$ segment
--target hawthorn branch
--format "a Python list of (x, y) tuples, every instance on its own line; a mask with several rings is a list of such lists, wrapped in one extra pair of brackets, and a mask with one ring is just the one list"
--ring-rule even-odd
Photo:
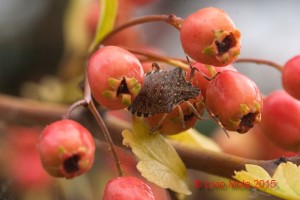
[(261, 64), (266, 65), (272, 67), (277, 70), (281, 73), (283, 68), (282, 66), (272, 61), (262, 59), (250, 58), (240, 58), (236, 60), (235, 63), (250, 63)]
[[(288, 158), (283, 157), (272, 160), (260, 160), (248, 159), (232, 155), (199, 148), (196, 149), (177, 144), (172, 144), (185, 164), (187, 168), (196, 170), (232, 179), (235, 171), (245, 170), (245, 164), (254, 164), (263, 167), (268, 173), (273, 174), (274, 171), (280, 163), (290, 161), (300, 166), (300, 155)], [(0, 94), (0, 121), (8, 123), (15, 123), (29, 125), (44, 125), (60, 119), (67, 109), (67, 106), (30, 100), (14, 97), (3, 95)], [(124, 128), (128, 128), (126, 122), (119, 123), (118, 121), (109, 120), (109, 119), (106, 115), (102, 113), (105, 122), (108, 128), (113, 134), (111, 134), (113, 140), (116, 145), (126, 148), (126, 147), (122, 145), (122, 137), (120, 133)], [(82, 121), (80, 120), (86, 121), (87, 115), (84, 114), (85, 109), (81, 108), (72, 112), (72, 116), (77, 120)], [(95, 120), (89, 120), (88, 129), (97, 131), (99, 130), (97, 122), (92, 123), (90, 122)]]

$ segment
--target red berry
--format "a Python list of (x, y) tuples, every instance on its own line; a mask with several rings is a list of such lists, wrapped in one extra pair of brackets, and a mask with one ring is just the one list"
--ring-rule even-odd
[(145, 183), (141, 180), (132, 176), (126, 176), (124, 177), (119, 177), (111, 179), (107, 184), (105, 188), (104, 193), (102, 200), (155, 200), (153, 193), (150, 187)]
[(156, 2), (158, 0), (129, 0), (128, 4), (129, 3), (131, 3), (137, 6), (144, 6), (148, 4)]
[(284, 88), (290, 95), (299, 100), (300, 100), (300, 92), (299, 88), (300, 82), (300, 55), (298, 55), (289, 60), (284, 66), (282, 73), (282, 83)]
[(240, 31), (236, 29), (234, 24), (230, 18), (223, 10), (217, 8), (209, 7), (199, 10), (186, 18), (183, 23), (181, 28), (180, 35), (181, 43), (184, 50), (189, 56), (198, 62), (215, 66), (226, 66), (235, 61), (240, 53), (241, 43), (240, 35)]
[(209, 110), (218, 118), (225, 129), (232, 131), (236, 131), (240, 133), (244, 133), (254, 126), (254, 124), (259, 123), (261, 114), (260, 113), (263, 101), (259, 90), (254, 82), (245, 76), (237, 72), (233, 71), (223, 71), (221, 74), (217, 75), (214, 79), (210, 81), (206, 91), (206, 98), (205, 102)]
[(281, 90), (271, 93), (264, 101), (264, 106), (262, 110), (262, 120), (260, 126), (264, 135), (275, 144), (283, 149), (297, 152), (300, 151), (300, 101), (299, 101), (292, 97), (286, 92)]
[[(38, 152), (36, 148), (36, 144), (39, 136), (42, 130), (38, 127), (33, 128), (18, 126), (9, 127), (7, 131), (7, 143), (3, 146), (2, 144), (1, 151), (6, 153), (2, 156), (4, 156), (4, 162), (1, 160), (4, 164), (2, 169), (8, 176), (13, 182), (13, 186), (20, 190), (24, 190), (40, 188), (45, 188), (50, 186), (51, 180), (49, 175), (45, 171), (42, 166)], [(4, 146), (7, 145), (7, 147)]]
[(88, 130), (78, 123), (72, 120), (61, 120), (53, 123), (47, 126), (43, 131), (39, 139), (38, 144), (38, 148), (40, 155), (41, 160), (44, 168), (50, 175), (57, 177), (74, 178), (72, 177), (78, 176), (88, 171), (91, 167), (93, 163), (94, 159), (95, 148), (95, 144), (92, 136)]
[[(168, 135), (177, 134), (188, 129), (193, 127), (196, 123), (198, 119), (198, 117), (194, 114), (189, 106), (184, 102), (179, 105), (181, 108), (183, 116), (182, 116), (181, 118), (179, 111), (179, 110), (178, 106), (173, 109), (166, 117), (162, 123), (160, 128), (159, 129), (160, 133), (163, 134)], [(151, 128), (152, 128), (158, 125), (164, 114), (163, 113), (161, 114), (157, 114), (150, 117), (144, 118), (144, 119), (148, 124)], [(201, 100), (197, 100), (193, 99), (189, 100), (194, 106), (199, 114), (203, 114), (203, 106)], [(184, 126), (183, 127), (182, 121), (182, 117), (183, 117), (184, 122)]]
[[(214, 67), (210, 65), (207, 65), (197, 62), (191, 65), (194, 67), (199, 71), (198, 73), (196, 70), (195, 75), (195, 76), (192, 83), (199, 88), (204, 99), (205, 98), (206, 90), (206, 89), (209, 83), (209, 80), (205, 79), (203, 75), (199, 73), (200, 72), (210, 78), (212, 78), (219, 72), (225, 71), (227, 70), (234, 71), (238, 71), (231, 65), (230, 65), (223, 67)], [(187, 78), (190, 77), (190, 67), (189, 70), (187, 72)]]
[(119, 47), (113, 46), (107, 46), (102, 48), (97, 51), (92, 55), (88, 64), (88, 79), (91, 89), (92, 94), (97, 102), (103, 106), (109, 109), (121, 109), (126, 108), (130, 104), (132, 100), (138, 93), (140, 89), (144, 74), (143, 69), (138, 59), (132, 54), (126, 50)]

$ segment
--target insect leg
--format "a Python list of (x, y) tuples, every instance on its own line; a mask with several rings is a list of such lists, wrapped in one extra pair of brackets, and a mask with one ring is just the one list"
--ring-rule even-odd
[(178, 107), (179, 116), (182, 128), (185, 128), (185, 124), (184, 115), (182, 109), (180, 105), (176, 106)]
[(149, 75), (160, 71), (160, 65), (159, 67), (158, 63), (154, 62), (153, 64), (152, 62), (152, 67), (151, 71), (147, 72), (146, 75)]
[(164, 113), (164, 115), (163, 115), (158, 123), (159, 124), (157, 124), (151, 128), (150, 133), (150, 134), (154, 134), (153, 133), (161, 128), (162, 123), (165, 119), (168, 114), (169, 113)]
[(188, 106), (192, 111), (199, 119), (204, 120), (203, 116), (201, 116), (194, 106), (193, 104), (188, 101), (185, 101)]

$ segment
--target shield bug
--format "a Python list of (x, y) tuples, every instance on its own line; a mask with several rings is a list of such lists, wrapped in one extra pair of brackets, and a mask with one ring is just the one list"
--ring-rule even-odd
[[(144, 82), (140, 91), (132, 103), (128, 106), (128, 110), (140, 117), (148, 117), (157, 114), (161, 113), (165, 113), (161, 119), (156, 127), (152, 128), (151, 133), (157, 130), (169, 112), (170, 112), (182, 102), (186, 102), (193, 112), (195, 114), (200, 118), (202, 117), (200, 115), (192, 104), (187, 100), (197, 97), (200, 93), (200, 89), (194, 86), (185, 78), (186, 76), (185, 71), (178, 67), (171, 70), (164, 71), (160, 70), (160, 68), (157, 63), (153, 63), (153, 70), (147, 73), (144, 78)], [(192, 77), (194, 73), (191, 73), (190, 79)], [(191, 69), (194, 71), (194, 68)]]

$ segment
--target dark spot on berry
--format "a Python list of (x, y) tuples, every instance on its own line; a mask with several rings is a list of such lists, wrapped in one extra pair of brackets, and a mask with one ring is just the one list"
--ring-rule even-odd
[(241, 121), (237, 130), (237, 132), (242, 133), (246, 133), (249, 129), (253, 128), (255, 120), (256, 120), (256, 116), (260, 113), (256, 112), (254, 113), (249, 113), (246, 115), (242, 117)]
[(76, 154), (74, 154), (74, 155), (70, 157), (65, 160), (64, 161), (63, 163), (64, 169), (67, 173), (71, 173), (79, 171), (79, 168), (78, 163), (80, 159), (80, 156)]
[(227, 53), (229, 49), (236, 45), (236, 41), (233, 35), (231, 34), (229, 35), (227, 35), (221, 42), (217, 41), (215, 43), (217, 47), (218, 51), (218, 54), (222, 54)]
[(192, 111), (190, 114), (185, 114), (184, 117), (184, 121), (186, 122), (192, 119), (195, 115)]
[(118, 86), (117, 95), (118, 96), (121, 94), (130, 94), (129, 90), (126, 83), (125, 78), (123, 78), (121, 82), (119, 88)]

